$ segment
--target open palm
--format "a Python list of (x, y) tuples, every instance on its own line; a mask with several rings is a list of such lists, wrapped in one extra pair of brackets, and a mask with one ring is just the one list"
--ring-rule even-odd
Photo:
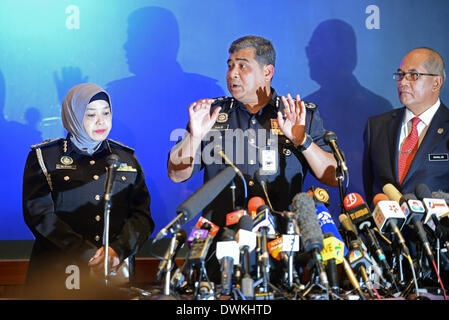
[(296, 102), (289, 93), (286, 99), (283, 95), (281, 98), (284, 105), (284, 115), (280, 112), (278, 112), (278, 120), (279, 126), (282, 131), (285, 135), (288, 138), (297, 146), (301, 145), (304, 140), (305, 136), (305, 115), (306, 117), (305, 107), (304, 103), (300, 100), (300, 96), (296, 94)]

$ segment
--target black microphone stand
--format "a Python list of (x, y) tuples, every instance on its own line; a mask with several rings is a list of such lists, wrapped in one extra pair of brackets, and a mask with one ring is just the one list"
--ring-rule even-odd
[(171, 287), (170, 283), (171, 277), (171, 271), (173, 267), (174, 257), (174, 252), (176, 245), (177, 238), (178, 232), (174, 232), (170, 242), (169, 249), (167, 257), (167, 261), (165, 265), (165, 267), (163, 271), (164, 273), (163, 292), (166, 297), (171, 296)]
[(345, 193), (343, 187), (344, 174), (342, 168), (341, 162), (336, 157), (337, 163), (336, 174), (336, 178), (338, 183), (339, 193), (340, 200), (341, 214), (346, 214), (346, 212), (344, 209), (344, 201)]
[(106, 185), (104, 200), (104, 221), (103, 240), (104, 252), (105, 256), (104, 265), (104, 279), (106, 287), (109, 283), (109, 234), (110, 216), (110, 212), (112, 204), (111, 200), (114, 183), (115, 171), (119, 164), (119, 158), (116, 154), (112, 154), (107, 157), (108, 171)]

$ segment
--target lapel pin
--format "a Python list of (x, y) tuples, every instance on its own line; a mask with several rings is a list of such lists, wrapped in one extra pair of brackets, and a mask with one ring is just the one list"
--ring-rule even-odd
[(439, 128), (437, 131), (438, 134), (443, 134), (444, 130), (444, 128)]

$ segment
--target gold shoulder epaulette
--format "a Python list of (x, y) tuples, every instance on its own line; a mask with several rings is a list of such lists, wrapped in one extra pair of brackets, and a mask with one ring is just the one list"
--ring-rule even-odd
[(135, 151), (136, 150), (132, 148), (123, 144), (123, 143), (110, 139), (107, 140), (107, 141), (114, 146), (117, 146), (122, 148), (126, 150), (134, 153)]
[(32, 149), (40, 148), (52, 145), (61, 140), (63, 140), (63, 138), (56, 138), (52, 139), (48, 139), (43, 141), (43, 142), (30, 146), (31, 150)]

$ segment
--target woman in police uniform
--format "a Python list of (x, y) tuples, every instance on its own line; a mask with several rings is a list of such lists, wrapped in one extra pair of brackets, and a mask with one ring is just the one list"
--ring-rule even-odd
[[(150, 196), (145, 183), (144, 174), (134, 154), (134, 150), (110, 139), (106, 139), (111, 129), (112, 110), (108, 93), (95, 84), (85, 83), (73, 87), (66, 96), (62, 105), (62, 119), (64, 127), (69, 134), (65, 138), (53, 139), (31, 147), (26, 163), (23, 178), (23, 212), (25, 221), (35, 237), (27, 277), (27, 293), (34, 297), (52, 298), (81, 297), (92, 297), (92, 288), (104, 280), (104, 260), (105, 254), (103, 244), (105, 192), (105, 186), (107, 178), (107, 157), (113, 153), (119, 157), (119, 165), (116, 170), (112, 191), (109, 228), (109, 266), (112, 274), (124, 269), (125, 262), (129, 264), (132, 278), (134, 255), (153, 231), (154, 225), (150, 211)], [(94, 281), (96, 274), (101, 281)]]

